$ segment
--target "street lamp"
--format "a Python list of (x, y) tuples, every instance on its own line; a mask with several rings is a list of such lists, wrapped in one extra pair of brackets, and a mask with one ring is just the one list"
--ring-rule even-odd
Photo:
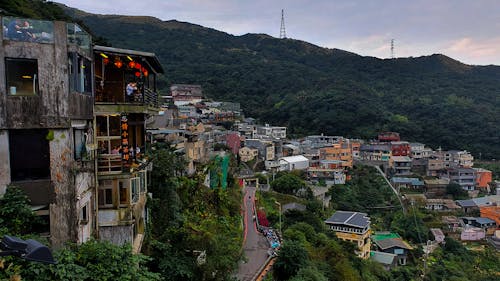
[(281, 215), (282, 211), (281, 207), (281, 203), (280, 203), (276, 201), (274, 203), (278, 205), (279, 207), (279, 225), (280, 235), (282, 235), (282, 224)]
[(5, 235), (0, 243), (0, 256), (16, 256), (22, 258), (26, 260), (50, 264), (57, 264), (53, 257), (48, 247), (35, 240), (30, 239), (26, 240), (23, 240), (13, 236)]

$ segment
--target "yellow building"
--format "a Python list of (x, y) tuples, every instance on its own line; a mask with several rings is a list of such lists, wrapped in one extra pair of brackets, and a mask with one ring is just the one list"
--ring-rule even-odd
[(358, 249), (356, 253), (361, 259), (368, 259), (370, 256), (370, 249), (371, 245), (370, 234), (371, 233), (370, 226), (370, 219), (366, 213), (343, 211), (337, 211), (327, 220), (325, 222), (329, 228), (334, 231), (339, 239), (352, 242), (357, 243)]

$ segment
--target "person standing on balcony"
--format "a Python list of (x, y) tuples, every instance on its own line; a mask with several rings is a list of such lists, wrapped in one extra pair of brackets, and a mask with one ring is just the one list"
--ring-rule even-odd
[(134, 101), (134, 95), (137, 90), (137, 84), (134, 82), (129, 82), (126, 87), (126, 98), (128, 102)]

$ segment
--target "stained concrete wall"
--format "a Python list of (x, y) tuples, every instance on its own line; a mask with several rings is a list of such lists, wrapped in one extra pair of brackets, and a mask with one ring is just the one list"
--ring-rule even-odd
[[(66, 22), (54, 22), (54, 44), (48, 44), (2, 40), (2, 48), (0, 48), (0, 128), (24, 128), (57, 128), (70, 127), (70, 118), (87, 119), (92, 119), (93, 96), (69, 92), (68, 51), (66, 28)], [(17, 96), (7, 95), (5, 76), (5, 57), (12, 58), (19, 58), (36, 59), (38, 64), (38, 96)]]
[[(88, 120), (93, 120), (93, 96), (79, 93), (69, 93), (68, 52), (76, 50), (74, 46), (67, 46), (66, 22), (54, 22), (54, 44), (48, 44), (3, 40), (1, 32), (0, 35), (0, 108), (0, 195), (4, 190), (6, 185), (10, 183), (9, 143), (8, 130), (15, 129), (31, 129), (46, 128), (54, 133), (54, 138), (49, 142), (50, 152), (50, 169), (51, 173), (50, 188), (55, 193), (49, 204), (50, 222), (50, 239), (53, 247), (58, 248), (68, 241), (76, 242), (80, 238), (87, 239), (91, 234), (92, 221), (82, 230), (79, 226), (79, 211), (82, 204), (93, 201), (94, 176), (93, 167), (86, 167), (86, 171), (82, 172), (82, 164), (74, 161), (73, 131), (71, 124), (71, 119)], [(34, 96), (16, 96), (8, 95), (6, 87), (5, 58), (17, 58), (36, 59), (38, 66), (38, 94)], [(85, 202), (80, 202), (77, 195), (85, 195)], [(91, 209), (89, 218), (93, 217), (93, 206), (89, 206)], [(33, 187), (43, 193), (43, 189), (37, 189), (32, 182)], [(78, 176), (83, 172), (88, 174)]]
[(2, 197), (5, 192), (6, 187), (10, 182), (10, 172), (9, 149), (9, 143), (8, 134), (6, 130), (0, 130), (0, 160), (1, 158), (0, 165), (0, 197)]
[(99, 239), (102, 240), (111, 242), (113, 244), (117, 245), (132, 244), (133, 240), (133, 225), (129, 225), (127, 226), (103, 226), (99, 227)]

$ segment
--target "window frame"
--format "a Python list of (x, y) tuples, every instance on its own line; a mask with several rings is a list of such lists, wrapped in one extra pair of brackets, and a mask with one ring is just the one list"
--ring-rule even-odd
[[(39, 96), (40, 92), (39, 91), (39, 75), (38, 60), (29, 58), (21, 58), (5, 57), (4, 61), (5, 65), (5, 78), (6, 92), (8, 96), (25, 96), (30, 97)], [(12, 69), (12, 65), (9, 67), (10, 64), (16, 62), (20, 63), (22, 62), (26, 63), (30, 62), (34, 63), (34, 68), (37, 72), (32, 74), (32, 88), (33, 94), (26, 94), (20, 91), (18, 93), (17, 89), (19, 84), (17, 83), (21, 82), (20, 85), (23, 85), (22, 80), (14, 81), (10, 79), (9, 75), (14, 75), (18, 68), (27, 68), (27, 66), (21, 67), (17, 65), (16, 69)], [(11, 89), (15, 87), (15, 93)], [(12, 83), (16, 82), (15, 86)], [(23, 75), (22, 78), (26, 75)]]

